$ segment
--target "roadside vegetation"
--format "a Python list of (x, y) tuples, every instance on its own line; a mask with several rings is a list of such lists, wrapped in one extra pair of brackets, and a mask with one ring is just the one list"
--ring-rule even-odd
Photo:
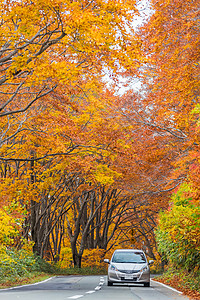
[(0, 254), (1, 258), (0, 265), (0, 288), (7, 288), (16, 286), (21, 285), (30, 284), (42, 281), (47, 279), (53, 276), (72, 275), (93, 275), (106, 274), (106, 269), (103, 263), (101, 267), (94, 266), (78, 268), (71, 267), (65, 268), (61, 268), (57, 265), (53, 265), (40, 258), (35, 256), (32, 252), (26, 249), (20, 250), (12, 249), (0, 248)]
[(37, 259), (33, 253), (26, 249), (18, 250), (14, 248), (6, 249), (6, 247), (1, 247), (0, 250), (1, 261), (0, 262), (0, 284), (1, 288), (9, 287), (24, 284), (31, 283), (45, 279), (49, 277), (49, 274), (53, 274), (55, 272), (55, 268), (40, 259)]
[(170, 285), (181, 291), (185, 294), (192, 297), (192, 299), (200, 299), (200, 223), (200, 208), (197, 201), (195, 201), (193, 191), (190, 185), (182, 184), (177, 191), (171, 198), (171, 203), (168, 209), (162, 212), (160, 212), (158, 224), (156, 231), (156, 236), (159, 254), (160, 252), (165, 263), (165, 271), (162, 276), (155, 279), (157, 280)]
[(174, 288), (182, 292), (193, 300), (199, 300), (200, 298), (200, 288), (199, 284), (200, 280), (200, 276), (199, 272), (197, 272), (193, 271), (189, 272), (183, 269), (179, 269), (172, 267), (168, 267), (168, 268), (163, 274), (163, 275), (156, 277), (155, 280), (161, 282)]

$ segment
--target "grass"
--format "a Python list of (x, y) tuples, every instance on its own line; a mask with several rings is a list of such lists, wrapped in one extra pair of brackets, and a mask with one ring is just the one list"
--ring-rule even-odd
[(13, 279), (13, 278), (10, 279), (8, 278), (2, 282), (0, 282), (0, 289), (10, 288), (13, 287), (29, 284), (31, 284), (42, 281), (51, 277), (53, 275), (42, 273), (30, 273), (29, 276), (25, 277), (17, 278)]

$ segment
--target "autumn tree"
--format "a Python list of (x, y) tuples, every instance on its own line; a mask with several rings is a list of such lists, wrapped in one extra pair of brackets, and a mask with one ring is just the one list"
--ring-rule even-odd
[(104, 250), (104, 253), (113, 247), (116, 241), (116, 234), (118, 237), (119, 228), (122, 222), (124, 213), (125, 214), (129, 198), (121, 196), (119, 191), (112, 187), (97, 186), (92, 189), (84, 190), (82, 194), (78, 194), (74, 197), (73, 202), (68, 215), (66, 215), (68, 235), (69, 235), (72, 251), (74, 265), (81, 267), (81, 261), (85, 249), (100, 249)]
[[(30, 228), (35, 245), (35, 252), (41, 255), (48, 242), (49, 230), (44, 226), (47, 220), (60, 220), (60, 212), (56, 217), (54, 213), (59, 201), (62, 208), (64, 202), (58, 196), (56, 202), (41, 185), (48, 179), (45, 174), (52, 174), (52, 169), (46, 170), (56, 155), (68, 155), (72, 152), (76, 155), (79, 147), (85, 157), (85, 148), (94, 153), (99, 146), (93, 143), (83, 144), (83, 133), (78, 137), (74, 123), (74, 119), (82, 126), (87, 123), (85, 117), (92, 116), (97, 100), (97, 96), (103, 85), (102, 80), (106, 68), (116, 75), (120, 65), (123, 66), (134, 65), (136, 56), (139, 55), (139, 46), (130, 32), (132, 15), (135, 8), (133, 1), (118, 1), (114, 3), (110, 1), (59, 1), (53, 2), (27, 1), (25, 2), (1, 2), (1, 9), (1, 77), (0, 81), (1, 91), (0, 107), (1, 127), (1, 155), (2, 185), (1, 190), (6, 192), (6, 187), (10, 186), (8, 197), (13, 197), (15, 201), (25, 206), (32, 213), (25, 227), (25, 233)], [(56, 130), (50, 133), (50, 128), (54, 127), (55, 123), (51, 122), (47, 125), (51, 115), (60, 125), (67, 124), (65, 133), (56, 125)], [(74, 114), (82, 105), (88, 108), (83, 116)], [(68, 189), (62, 179), (58, 159), (56, 174), (59, 174), (64, 189)], [(54, 188), (58, 185), (59, 180), (54, 178)], [(40, 240), (44, 237), (44, 231), (46, 240), (43, 245)], [(132, 57), (130, 49), (135, 48), (135, 53)], [(50, 115), (43, 119), (45, 110)], [(40, 186), (41, 190), (37, 190), (36, 185)], [(68, 117), (63, 117), (64, 111)], [(9, 184), (12, 180), (12, 188)], [(74, 141), (74, 132), (76, 137)]]
[[(199, 91), (199, 78), (198, 74), (199, 62), (199, 49), (197, 45), (199, 42), (198, 19), (198, 5), (197, 1), (183, 3), (178, 1), (152, 1), (152, 6), (153, 12), (147, 24), (144, 25), (140, 32), (147, 57), (146, 63), (143, 67), (143, 83), (145, 88), (143, 92), (142, 110), (136, 110), (139, 121), (147, 130), (151, 130), (154, 137), (158, 142), (156, 149), (160, 155), (163, 151), (169, 153), (167, 159), (171, 156), (171, 170), (167, 167), (167, 174), (168, 182), (174, 181), (181, 184), (179, 190), (175, 189), (176, 193), (170, 202), (174, 202), (168, 212), (163, 213), (160, 217), (159, 230), (159, 237), (160, 246), (165, 253), (171, 253), (176, 256), (178, 252), (183, 260), (184, 251), (189, 251), (188, 247), (184, 241), (184, 237), (180, 235), (181, 230), (186, 235), (190, 227), (191, 232), (196, 225), (192, 226), (191, 223), (196, 224), (198, 218), (199, 194), (199, 187), (195, 184), (199, 179), (194, 179), (193, 175), (198, 173), (199, 167), (199, 111), (198, 107)], [(179, 203), (179, 196), (181, 190), (185, 197), (185, 203)], [(164, 140), (165, 149), (160, 152), (159, 147), (161, 139)], [(181, 225), (183, 216), (187, 225)], [(173, 238), (167, 237), (167, 232), (171, 232)], [(192, 222), (190, 214), (192, 210), (194, 219)], [(198, 246), (194, 246), (190, 245), (189, 248), (198, 249)], [(167, 238), (168, 251), (164, 245)], [(188, 193), (188, 185), (191, 189)], [(173, 249), (170, 250), (170, 242)], [(174, 236), (172, 233), (174, 229)]]
[[(152, 231), (157, 224), (156, 216), (160, 208), (167, 208), (171, 192), (184, 181), (190, 182), (192, 174), (193, 186), (197, 187), (193, 193), (193, 202), (197, 200), (199, 194), (197, 184), (198, 179), (194, 179), (194, 175), (199, 171), (199, 120), (199, 107), (198, 103), (199, 91), (198, 63), (199, 51), (197, 45), (199, 41), (198, 24), (198, 5), (197, 1), (186, 3), (171, 1), (151, 1), (152, 10), (146, 23), (138, 29), (138, 36), (143, 45), (142, 49), (146, 59), (139, 69), (137, 74), (130, 68), (122, 72), (129, 83), (137, 75), (142, 84), (140, 92), (135, 92), (130, 84), (128, 92), (120, 97), (113, 105), (114, 114), (118, 116), (120, 124), (125, 128), (127, 136), (119, 142), (126, 145), (126, 150), (120, 151), (121, 163), (120, 169), (126, 182), (126, 188), (139, 195), (140, 199), (136, 204), (137, 211), (133, 219), (132, 227), (137, 229), (135, 236), (142, 236), (147, 243), (151, 235), (148, 230)], [(154, 211), (151, 217), (152, 206)], [(131, 202), (133, 209), (135, 203)], [(153, 243), (155, 248), (155, 236)]]
[(153, 119), (146, 122), (148, 126), (162, 130), (176, 138), (179, 151), (179, 158), (183, 161), (188, 149), (192, 149), (198, 152), (198, 134), (193, 129), (199, 117), (192, 113), (197, 106), (199, 94), (198, 62), (199, 50), (197, 46), (199, 38), (197, 24), (198, 5), (197, 1), (184, 3), (178, 1), (158, 2), (153, 1), (152, 6), (155, 12), (150, 19), (147, 25), (141, 33), (144, 38), (144, 43), (146, 46), (146, 50), (150, 58), (147, 62), (144, 74), (145, 78), (144, 81), (147, 85), (148, 91), (145, 101), (146, 105), (149, 109), (153, 108)]
[[(44, 97), (54, 90), (61, 84), (63, 88), (62, 94), (64, 94), (65, 104), (74, 103), (81, 98), (77, 97), (88, 89), (95, 89), (98, 84), (98, 76), (102, 77), (105, 67), (117, 72), (116, 60), (121, 64), (133, 64), (134, 60), (130, 56), (128, 44), (134, 40), (125, 28), (131, 28), (131, 11), (135, 10), (135, 3), (130, 1), (112, 3), (112, 1), (61, 1), (40, 3), (40, 1), (12, 2), (5, 1), (1, 3), (1, 71), (0, 85), (1, 89), (0, 112), (2, 133), (1, 140), (1, 145), (14, 136), (21, 130), (27, 130), (21, 127), (27, 118), (26, 111), (40, 99), (48, 99)], [(134, 45), (137, 53), (138, 45)]]

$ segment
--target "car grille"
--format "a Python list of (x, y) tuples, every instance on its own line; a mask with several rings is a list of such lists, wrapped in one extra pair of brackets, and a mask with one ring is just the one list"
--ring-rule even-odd
[(140, 271), (138, 270), (120, 270), (118, 269), (119, 272), (127, 274), (132, 274), (137, 273)]

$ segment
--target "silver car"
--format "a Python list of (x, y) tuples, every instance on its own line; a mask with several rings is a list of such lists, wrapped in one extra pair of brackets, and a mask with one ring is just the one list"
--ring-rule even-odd
[(115, 283), (139, 283), (144, 284), (145, 288), (150, 286), (150, 272), (149, 265), (154, 262), (152, 260), (148, 262), (144, 253), (142, 250), (132, 249), (120, 249), (115, 251), (114, 252), (110, 262), (108, 259), (104, 259), (104, 262), (108, 263), (108, 280), (107, 282), (108, 286), (112, 286), (114, 282)]

